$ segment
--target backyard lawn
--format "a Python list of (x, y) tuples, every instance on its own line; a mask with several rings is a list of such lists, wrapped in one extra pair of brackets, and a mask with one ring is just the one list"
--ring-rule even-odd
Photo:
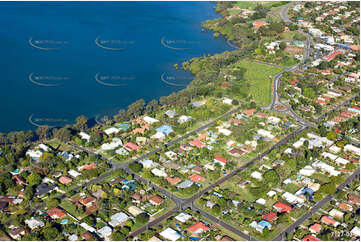
[(261, 105), (269, 105), (271, 101), (272, 93), (272, 85), (273, 79), (276, 75), (282, 71), (282, 68), (277, 67), (255, 62), (242, 60), (234, 65), (237, 67), (248, 69), (245, 74), (245, 79), (251, 84), (249, 91), (253, 98), (255, 102)]

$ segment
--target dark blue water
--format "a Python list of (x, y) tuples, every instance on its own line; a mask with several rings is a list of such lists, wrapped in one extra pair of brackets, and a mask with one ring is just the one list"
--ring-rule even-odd
[[(232, 49), (223, 38), (214, 38), (211, 32), (202, 31), (201, 21), (220, 17), (214, 12), (214, 3), (204, 2), (93, 2), (88, 3), (72, 2), (37, 2), (1, 2), (0, 7), (0, 49), (1, 55), (0, 64), (1, 68), (0, 89), (0, 132), (29, 129), (35, 129), (37, 124), (59, 125), (73, 122), (78, 115), (85, 115), (91, 117), (116, 114), (120, 109), (141, 98), (147, 101), (164, 96), (185, 87), (181, 87), (190, 81), (190, 74), (182, 71), (174, 71), (173, 65), (198, 56), (218, 53)], [(165, 83), (160, 78), (163, 73), (176, 86)]]

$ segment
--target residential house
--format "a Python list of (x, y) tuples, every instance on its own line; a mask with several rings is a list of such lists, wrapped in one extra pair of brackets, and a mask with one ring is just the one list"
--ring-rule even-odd
[(50, 209), (45, 212), (53, 219), (57, 219), (66, 217), (66, 214), (62, 209), (55, 207)]
[(309, 227), (309, 230), (311, 233), (315, 233), (316, 234), (321, 232), (322, 226), (320, 224), (316, 223), (312, 225)]
[(159, 122), (159, 120), (149, 117), (150, 116), (145, 116), (143, 119), (146, 123), (151, 124), (158, 122)]
[(123, 146), (126, 150), (131, 151), (137, 151), (141, 148), (135, 144), (131, 143), (132, 142), (128, 142)]
[(110, 240), (110, 237), (112, 233), (112, 229), (108, 226), (105, 226), (101, 228), (102, 229), (97, 230), (97, 234), (102, 238), (105, 240)]
[(59, 182), (66, 185), (72, 182), (72, 179), (66, 176), (62, 176), (59, 178)]
[(157, 195), (155, 195), (151, 197), (150, 196), (149, 201), (150, 203), (156, 206), (161, 205), (163, 203), (164, 199)]
[(321, 217), (321, 222), (327, 224), (327, 225), (331, 225), (335, 227), (337, 227), (340, 223), (333, 219), (329, 217), (324, 215), (324, 216)]
[(276, 202), (273, 206), (274, 209), (277, 210), (278, 213), (286, 213), (292, 210), (292, 207), (288, 205), (281, 202)]
[(110, 224), (113, 228), (115, 227), (123, 224), (127, 221), (129, 217), (124, 213), (122, 212), (118, 212), (120, 213), (117, 213), (111, 216), (111, 221), (109, 222), (109, 226)]
[(272, 211), (268, 212), (270, 213), (267, 213), (262, 216), (263, 220), (265, 220), (269, 222), (272, 222), (277, 220), (277, 218), (278, 218), (276, 213)]
[(185, 223), (192, 218), (192, 216), (184, 212), (182, 212), (176, 216), (175, 219), (181, 223)]
[(340, 203), (338, 203), (336, 204), (338, 208), (343, 209), (341, 210), (349, 212), (353, 211), (353, 207), (350, 205), (344, 202)]
[(165, 180), (172, 185), (177, 185), (181, 180), (181, 178), (177, 177), (166, 177)]
[(176, 186), (179, 187), (177, 188), (184, 189), (190, 187), (194, 184), (193, 182), (189, 180), (186, 180)]
[(322, 241), (313, 235), (305, 235), (307, 236), (303, 237), (302, 241)]
[(178, 240), (181, 236), (180, 233), (171, 228), (167, 227), (169, 228), (167, 228), (158, 234), (166, 240), (169, 241), (174, 241)]
[(193, 118), (191, 116), (187, 116), (183, 115), (179, 117), (178, 122), (178, 123), (182, 124), (191, 120)]
[(205, 181), (206, 179), (202, 176), (198, 174), (193, 174), (189, 176), (189, 179), (194, 182), (197, 183), (201, 181)]
[(333, 217), (338, 217), (336, 218), (342, 219), (344, 217), (344, 213), (336, 209), (332, 209), (329, 211), (329, 215)]
[(157, 168), (153, 168), (151, 171), (151, 173), (155, 175), (155, 176), (162, 177), (166, 177), (168, 176), (166, 172), (163, 170), (161, 170)]
[(357, 196), (352, 194), (348, 194), (348, 201), (354, 205), (358, 205), (359, 207), (360, 203), (360, 197)]
[(17, 227), (12, 227), (11, 229), (10, 227), (9, 233), (8, 233), (12, 239), (16, 240), (20, 240), (22, 236), (26, 235), (25, 234), (25, 230), (23, 228)]
[(128, 211), (131, 215), (135, 217), (140, 214), (143, 213), (144, 213), (144, 211), (136, 206), (130, 206), (128, 209)]
[(223, 167), (225, 166), (228, 161), (226, 161), (228, 160), (220, 156), (215, 156), (214, 161), (214, 162), (219, 164)]
[(268, 221), (262, 220), (257, 223), (258, 222), (254, 221), (250, 224), (250, 228), (251, 227), (255, 229), (260, 232), (264, 232), (263, 231), (266, 227), (271, 230), (272, 226)]
[(88, 143), (90, 139), (90, 135), (82, 131), (79, 133), (79, 135), (81, 138), (82, 139), (86, 140)]
[(260, 172), (256, 171), (255, 171), (251, 173), (251, 177), (258, 180), (262, 180), (262, 174)]
[(120, 130), (114, 127), (110, 127), (112, 128), (109, 128), (105, 130), (104, 131), (105, 134), (109, 136), (109, 135), (118, 133)]
[(190, 233), (195, 234), (200, 234), (204, 232), (206, 232), (210, 230), (211, 229), (202, 222), (198, 221), (198, 222), (194, 224), (187, 229)]
[(40, 228), (44, 226), (44, 222), (37, 218), (33, 217), (32, 217), (29, 219), (25, 220), (25, 224), (29, 226), (28, 227), (32, 230), (38, 228)]
[(156, 129), (156, 131), (162, 133), (166, 136), (173, 132), (173, 130), (171, 126), (167, 125), (164, 125), (160, 126), (160, 127)]

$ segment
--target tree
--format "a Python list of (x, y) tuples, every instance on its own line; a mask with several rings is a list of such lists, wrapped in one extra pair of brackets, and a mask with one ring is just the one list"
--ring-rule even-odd
[(315, 95), (315, 91), (311, 88), (305, 88), (303, 91), (303, 95), (308, 98), (313, 99), (314, 99), (316, 94)]
[(82, 115), (76, 118), (76, 122), (74, 126), (77, 130), (82, 130), (87, 129), (88, 125), (87, 126), (88, 120), (89, 119), (85, 116)]
[(269, 170), (264, 174), (264, 178), (266, 182), (266, 183), (271, 184), (269, 185), (273, 186), (279, 183), (280, 182), (280, 178), (279, 176), (275, 170)]
[(43, 126), (40, 126), (36, 129), (36, 133), (39, 137), (41, 139), (45, 139), (50, 138), (51, 134), (51, 128), (47, 125), (41, 125)]
[(60, 140), (64, 142), (66, 142), (70, 141), (72, 135), (70, 129), (66, 128), (68, 127), (64, 127), (59, 129), (54, 130), (54, 137), (59, 139)]
[(112, 233), (111, 238), (113, 241), (124, 241), (126, 237), (126, 235), (125, 235), (119, 231), (116, 231)]
[(141, 115), (143, 111), (145, 103), (146, 102), (142, 99), (136, 101), (135, 102), (128, 106), (128, 115), (135, 118)]
[(326, 194), (334, 194), (336, 191), (336, 185), (333, 183), (328, 183), (321, 185), (321, 186), (319, 190), (321, 193)]
[(239, 105), (239, 101), (234, 99), (233, 101), (232, 99), (232, 105), (236, 105), (235, 106)]
[(337, 136), (336, 132), (332, 131), (331, 131), (326, 134), (326, 138), (330, 140), (336, 140)]
[(141, 171), (143, 167), (142, 164), (135, 162), (130, 164), (129, 165), (129, 169), (134, 172), (137, 173)]
[(42, 180), (40, 175), (36, 173), (34, 173), (30, 174), (27, 178), (28, 179), (26, 179), (30, 186), (35, 185), (37, 185), (41, 183), (41, 179)]
[(46, 241), (47, 240), (54, 240), (59, 234), (59, 230), (58, 232), (57, 228), (53, 227), (47, 227), (42, 230), (43, 235)]
[(282, 41), (283, 42), (280, 42), (279, 46), (281, 50), (284, 50), (286, 47), (286, 43)]
[(114, 117), (115, 120), (119, 122), (126, 121), (128, 118), (127, 112), (123, 109), (121, 109), (120, 111), (119, 109), (118, 115), (117, 113)]
[(149, 220), (149, 215), (146, 213), (142, 213), (138, 215), (135, 218), (135, 222), (138, 224), (144, 224), (148, 222)]
[(212, 210), (212, 213), (218, 216), (219, 214), (220, 216), (221, 208), (218, 204), (217, 204), (213, 206), (211, 210)]
[(97, 133), (93, 134), (95, 135), (91, 135), (89, 142), (92, 145), (96, 145), (94, 146), (100, 145), (103, 141), (103, 136), (101, 134)]

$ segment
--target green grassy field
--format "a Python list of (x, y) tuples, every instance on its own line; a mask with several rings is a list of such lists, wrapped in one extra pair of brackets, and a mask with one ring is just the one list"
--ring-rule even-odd
[(272, 2), (262, 1), (238, 1), (232, 6), (237, 7), (239, 7), (243, 9), (253, 9), (259, 4), (263, 4), (261, 5), (266, 4), (264, 5), (268, 4), (272, 4)]
[(238, 68), (239, 67), (247, 69), (245, 74), (245, 78), (251, 85), (249, 91), (253, 98), (255, 102), (261, 105), (269, 105), (271, 101), (272, 85), (273, 79), (276, 75), (282, 71), (282, 68), (272, 66), (255, 62), (247, 61), (243, 60), (235, 64)]

